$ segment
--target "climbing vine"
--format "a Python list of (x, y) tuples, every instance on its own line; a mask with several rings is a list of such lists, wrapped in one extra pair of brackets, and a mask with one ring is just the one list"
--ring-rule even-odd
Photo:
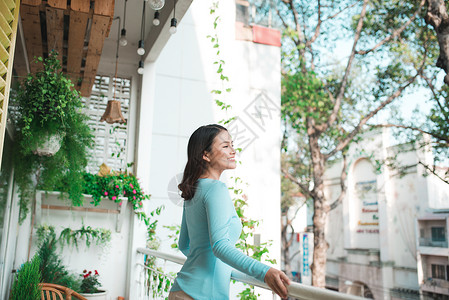
[[(256, 227), (259, 225), (259, 221), (245, 217), (245, 209), (248, 205), (248, 199), (241, 186), (245, 185), (243, 181), (240, 177), (231, 177), (233, 184), (229, 188), (233, 196), (233, 202), (238, 216), (241, 220), (242, 224), (242, 231), (239, 240), (235, 246), (240, 249), (247, 255), (259, 261), (265, 256), (265, 260), (275, 265), (276, 261), (268, 257), (268, 248), (271, 244), (271, 241), (255, 245), (248, 242), (249, 238), (253, 238)], [(232, 106), (226, 102), (226, 95), (232, 91), (229, 82), (229, 78), (225, 72), (225, 61), (222, 57), (220, 47), (218, 32), (218, 27), (221, 21), (219, 14), (218, 16), (219, 1), (214, 1), (210, 9), (210, 13), (213, 18), (213, 34), (207, 36), (216, 52), (216, 58), (213, 64), (218, 66), (216, 72), (221, 85), (221, 89), (214, 89), (210, 92), (214, 95), (215, 104), (227, 113), (232, 110)], [(248, 300), (258, 299), (261, 294), (256, 294), (254, 286), (249, 286), (239, 294), (240, 298)], [(224, 125), (231, 123), (237, 117), (232, 117), (218, 121)], [(236, 148), (236, 152), (241, 152), (242, 148)]]

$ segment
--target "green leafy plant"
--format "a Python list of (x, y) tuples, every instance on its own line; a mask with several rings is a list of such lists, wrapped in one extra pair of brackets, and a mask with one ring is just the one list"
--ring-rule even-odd
[(17, 274), (11, 292), (10, 300), (39, 300), (41, 291), (39, 284), (41, 281), (41, 275), (39, 267), (40, 265), (40, 257), (36, 254), (32, 259), (32, 260), (23, 264), (19, 270)]
[(37, 228), (37, 241), (38, 249), (37, 254), (40, 259), (40, 266), (39, 268), (42, 275), (42, 282), (57, 284), (68, 287), (76, 291), (79, 291), (81, 282), (75, 274), (70, 274), (65, 265), (63, 265), (62, 261), (57, 251), (57, 243), (58, 239), (56, 237), (55, 231), (53, 226), (42, 225)]
[[(16, 132), (15, 179), (19, 186), (21, 214), (20, 221), (24, 220), (27, 214), (29, 201), (33, 196), (36, 188), (44, 190), (59, 190), (67, 193), (75, 206), (82, 205), (82, 175), (88, 159), (88, 150), (93, 144), (92, 134), (87, 122), (88, 118), (82, 111), (83, 106), (79, 92), (75, 90), (70, 80), (63, 74), (56, 52), (52, 51), (46, 59), (40, 57), (36, 60), (43, 63), (43, 69), (33, 74), (29, 74), (19, 86), (12, 100), (17, 104)], [(49, 136), (56, 134), (62, 136), (61, 149), (55, 154), (49, 157), (36, 155), (33, 151), (47, 140)]]
[(98, 205), (102, 198), (106, 198), (117, 203), (121, 202), (121, 197), (126, 197), (132, 205), (134, 210), (141, 208), (143, 205), (142, 201), (150, 199), (150, 195), (146, 195), (141, 188), (138, 179), (133, 174), (129, 173), (112, 174), (104, 176), (101, 176), (96, 174), (84, 173), (83, 176), (84, 180), (83, 193), (92, 195), (94, 205)]
[(83, 270), (83, 273), (79, 275), (82, 277), (80, 289), (81, 293), (89, 293), (91, 294), (100, 292), (99, 287), (101, 287), (101, 283), (99, 281), (99, 274), (97, 270), (96, 271), (95, 269), (93, 274), (92, 271)]
[(78, 246), (81, 241), (85, 241), (86, 246), (89, 247), (94, 240), (96, 245), (103, 246), (111, 241), (111, 231), (103, 228), (93, 228), (90, 226), (86, 226), (82, 225), (81, 229), (74, 230), (67, 227), (62, 230), (58, 240), (62, 247), (66, 244), (69, 245), (74, 245), (78, 250)]

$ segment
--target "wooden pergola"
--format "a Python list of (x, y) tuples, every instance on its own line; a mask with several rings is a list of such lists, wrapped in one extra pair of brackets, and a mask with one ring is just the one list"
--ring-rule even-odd
[[(114, 15), (114, 0), (22, 0), (20, 9), (20, 13), (27, 56), (31, 73), (35, 72), (42, 67), (42, 63), (33, 63), (35, 57), (46, 57), (53, 49), (57, 51), (64, 71), (71, 79), (76, 89), (80, 91), (82, 96), (88, 97), (90, 95), (99, 64), (104, 42), (109, 33)], [(19, 76), (27, 75), (26, 65), (15, 66)]]

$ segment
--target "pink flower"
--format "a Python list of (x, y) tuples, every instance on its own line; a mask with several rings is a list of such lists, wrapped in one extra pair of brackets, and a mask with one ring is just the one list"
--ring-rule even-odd
[(133, 196), (133, 200), (136, 200), (136, 198), (137, 197)]
[(131, 188), (135, 188), (132, 186), (134, 185), (130, 183), (129, 185)]
[(122, 200), (119, 204), (119, 206), (122, 206)]
[(137, 193), (135, 189), (134, 188), (133, 192), (135, 195)]
[(107, 196), (108, 194), (107, 190), (106, 192), (105, 190), (104, 195)]
[(124, 191), (123, 194), (126, 195), (126, 191)]
[(138, 203), (140, 204), (138, 205), (143, 206), (143, 203), (141, 202)]
[(114, 186), (117, 188), (119, 188), (119, 185)]
[(112, 199), (114, 201), (118, 198), (115, 196), (113, 196)]

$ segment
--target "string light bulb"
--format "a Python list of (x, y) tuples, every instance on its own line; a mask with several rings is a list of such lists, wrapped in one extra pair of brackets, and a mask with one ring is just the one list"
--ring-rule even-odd
[(176, 0), (173, 0), (173, 18), (171, 20), (171, 25), (169, 31), (170, 34), (175, 34), (177, 31), (177, 20), (175, 16), (176, 2)]
[(153, 22), (153, 25), (156, 26), (160, 25), (160, 21), (159, 17), (160, 15), (159, 11), (155, 11)]
[(140, 40), (138, 44), (137, 54), (141, 56), (145, 54), (144, 41), (142, 40)]
[(126, 14), (127, 0), (125, 0), (124, 5), (124, 11), (123, 24), (123, 28), (121, 29), (121, 33), (119, 41), (119, 43), (121, 46), (125, 46), (129, 43), (128, 42), (126, 38), (126, 31), (125, 26), (126, 18)]
[(126, 38), (126, 30), (124, 27), (121, 31), (121, 35), (119, 41), (120, 45), (122, 46), (126, 46), (128, 42)]
[(176, 18), (172, 18), (171, 21), (171, 25), (169, 30), (170, 34), (175, 34), (177, 31), (177, 20)]
[(137, 70), (137, 72), (139, 75), (143, 75), (144, 71), (144, 63), (141, 59), (139, 62), (139, 66)]

